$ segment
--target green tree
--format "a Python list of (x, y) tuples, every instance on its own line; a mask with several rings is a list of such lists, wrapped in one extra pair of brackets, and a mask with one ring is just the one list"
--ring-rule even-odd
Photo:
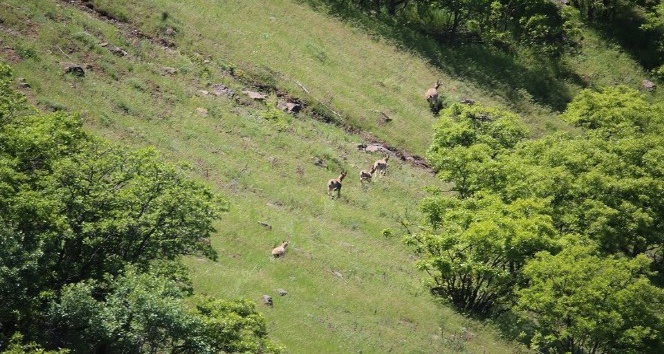
[(442, 179), (454, 183), (454, 190), (464, 198), (483, 188), (498, 183), (495, 170), (497, 167), (494, 162), (498, 155), (511, 149), (528, 135), (528, 130), (516, 115), (499, 109), (484, 107), (477, 105), (472, 106), (456, 104), (442, 111), (441, 115), (434, 128), (433, 142), (428, 151), (427, 158)]
[(74, 353), (161, 353), (165, 352), (198, 354), (203, 353), (277, 353), (281, 350), (268, 340), (265, 322), (262, 316), (256, 312), (255, 305), (245, 300), (227, 301), (206, 298), (193, 310), (185, 302), (186, 292), (168, 277), (142, 272), (130, 267), (123, 275), (105, 280), (106, 286), (93, 280), (65, 286), (59, 299), (51, 303), (48, 315), (49, 323), (49, 342), (51, 346), (71, 348)]
[(425, 215), (426, 225), (422, 232), (409, 235), (404, 242), (415, 247), (416, 252), (423, 258), (417, 263), (417, 268), (426, 272), (431, 276), (430, 288), (433, 293), (447, 299), (462, 311), (486, 316), (495, 306), (509, 303), (513, 288), (520, 280), (520, 273), (526, 261), (538, 251), (555, 249), (557, 236), (548, 214), (546, 200), (522, 199), (510, 204), (505, 204), (495, 195), (479, 193), (472, 197), (464, 199), (434, 195), (424, 200), (420, 208)]
[[(23, 338), (12, 341), (12, 350), (31, 348), (53, 348), (66, 345), (79, 352), (113, 347), (126, 352), (179, 351), (200, 352), (198, 345), (223, 346), (205, 335), (201, 317), (188, 312), (182, 297), (193, 290), (183, 267), (171, 262), (187, 254), (215, 258), (216, 254), (209, 241), (213, 222), (228, 208), (227, 203), (204, 186), (187, 179), (183, 169), (162, 162), (160, 157), (152, 148), (132, 151), (104, 143), (85, 132), (79, 117), (66, 113), (38, 114), (24, 107), (24, 101), (9, 87), (11, 71), (0, 65), (0, 245), (0, 327), (0, 350), (4, 350), (15, 332)], [(154, 269), (155, 260), (164, 262), (162, 267)], [(201, 337), (201, 344), (186, 342)]]
[(648, 259), (644, 256), (628, 259), (616, 257), (599, 257), (593, 246), (578, 244), (566, 246), (563, 251), (555, 255), (545, 251), (541, 253), (524, 267), (524, 274), (529, 280), (528, 286), (518, 291), (518, 300), (516, 308), (520, 313), (524, 322), (535, 331), (531, 346), (545, 353), (550, 349), (554, 352), (587, 354), (604, 353), (654, 353), (662, 349), (664, 291), (650, 284), (648, 277)]

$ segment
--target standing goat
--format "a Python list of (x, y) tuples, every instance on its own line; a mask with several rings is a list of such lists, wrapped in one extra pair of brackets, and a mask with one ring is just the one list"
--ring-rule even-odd
[(384, 176), (386, 174), (386, 170), (388, 165), (387, 161), (389, 160), (389, 155), (385, 155), (385, 158), (380, 160), (375, 161), (375, 162), (372, 168), (373, 171), (379, 173), (379, 174)]
[(283, 241), (281, 245), (277, 247), (272, 250), (272, 255), (274, 258), (278, 258), (284, 256), (286, 251), (286, 247), (288, 246), (289, 242), (290, 241)]
[(435, 114), (436, 114), (440, 111), (441, 107), (441, 103), (439, 99), (438, 89), (440, 86), (440, 79), (438, 79), (435, 85), (427, 90), (425, 94), (426, 99), (429, 104), (431, 111)]
[(347, 173), (346, 171), (342, 171), (340, 175), (335, 179), (332, 179), (328, 181), (328, 195), (332, 198), (332, 194), (335, 190), (337, 193), (337, 198), (339, 198), (343, 179), (346, 177)]
[(371, 171), (362, 170), (360, 173), (360, 180), (362, 185), (364, 185), (365, 182), (371, 182), (372, 178), (372, 176), (375, 172), (376, 168), (375, 166), (372, 166), (370, 170)]

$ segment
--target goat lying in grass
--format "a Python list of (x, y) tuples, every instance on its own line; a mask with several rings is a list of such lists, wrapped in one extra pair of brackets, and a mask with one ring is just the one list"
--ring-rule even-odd
[(385, 158), (380, 160), (375, 161), (374, 165), (372, 169), (376, 174), (376, 172), (381, 175), (385, 175), (386, 171), (388, 165), (387, 162), (389, 159), (389, 155), (385, 155)]
[(272, 255), (274, 258), (278, 258), (284, 256), (286, 251), (286, 247), (288, 246), (289, 242), (290, 241), (283, 241), (281, 245), (277, 247), (272, 250)]
[(372, 178), (373, 173), (374, 175), (375, 170), (375, 166), (372, 166), (370, 170), (371, 171), (362, 170), (360, 173), (360, 180), (362, 185), (364, 185), (365, 182), (371, 182)]
[(346, 171), (342, 171), (340, 175), (335, 179), (332, 179), (328, 181), (328, 195), (332, 198), (332, 194), (335, 190), (337, 193), (337, 198), (340, 197), (340, 193), (343, 179), (346, 177), (347, 173)]

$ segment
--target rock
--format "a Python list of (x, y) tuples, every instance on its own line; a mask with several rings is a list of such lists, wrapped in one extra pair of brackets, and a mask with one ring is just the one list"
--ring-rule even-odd
[(241, 92), (247, 95), (252, 99), (257, 100), (265, 100), (267, 97), (267, 95), (263, 94), (263, 93), (245, 90)]
[(470, 105), (474, 105), (475, 101), (472, 99), (467, 98), (463, 98), (459, 100), (460, 103)]
[(384, 145), (375, 143), (371, 143), (373, 144), (369, 144), (363, 149), (367, 152), (376, 152), (387, 153), (390, 151)]
[(277, 104), (277, 108), (288, 113), (296, 113), (300, 111), (302, 107), (299, 103), (291, 101), (284, 99), (280, 99)]
[(288, 294), (288, 292), (286, 290), (282, 289), (277, 289), (277, 291), (280, 296), (284, 296)]
[(71, 74), (75, 76), (82, 77), (86, 74), (82, 66), (72, 63), (62, 63), (63, 68), (66, 74)]
[(126, 51), (119, 47), (115, 46), (111, 46), (109, 49), (109, 51), (115, 55), (122, 57), (127, 56), (128, 54)]
[(234, 91), (228, 87), (222, 84), (216, 84), (212, 86), (213, 90), (213, 93), (217, 96), (221, 96), (223, 95), (228, 97), (231, 98), (235, 95)]
[(326, 165), (324, 161), (320, 158), (316, 157), (313, 157), (313, 164), (319, 167), (326, 167)]
[(26, 79), (22, 77), (18, 77), (17, 79), (18, 83), (18, 87), (20, 88), (27, 89), (31, 87), (29, 83), (27, 83)]
[(656, 88), (656, 84), (649, 80), (643, 80), (642, 83), (642, 87), (647, 91), (651, 92), (655, 90)]
[(271, 296), (267, 295), (263, 295), (262, 298), (262, 302), (264, 305), (272, 307), (273, 305), (273, 301)]
[(208, 114), (208, 110), (204, 108), (200, 107), (199, 106), (196, 110), (197, 114), (198, 114), (202, 116), (207, 116)]
[(166, 74), (173, 75), (177, 74), (177, 69), (176, 69), (172, 67), (162, 67), (162, 71)]
[(270, 230), (272, 230), (272, 226), (268, 223), (267, 222), (259, 221), (258, 223), (262, 226)]

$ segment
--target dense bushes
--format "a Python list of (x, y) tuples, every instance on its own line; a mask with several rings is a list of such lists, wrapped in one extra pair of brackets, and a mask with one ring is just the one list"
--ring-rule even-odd
[(0, 240), (0, 350), (15, 351), (62, 348), (77, 353), (104, 352), (155, 352), (214, 353), (222, 351), (278, 352), (267, 340), (264, 321), (252, 304), (245, 301), (189, 300), (192, 290), (188, 275), (180, 260), (182, 255), (199, 255), (214, 259), (217, 255), (208, 240), (213, 230), (212, 224), (227, 208), (227, 203), (202, 185), (188, 180), (180, 169), (162, 162), (153, 149), (133, 151), (107, 144), (86, 133), (78, 117), (61, 112), (41, 114), (29, 109), (22, 98), (11, 89), (11, 70), (3, 64), (0, 69)]
[[(411, 234), (406, 239), (423, 258), (417, 265), (431, 275), (431, 290), (463, 311), (486, 317), (509, 311), (521, 318), (522, 330), (533, 347), (544, 351), (584, 353), (633, 352), (654, 352), (660, 350), (664, 339), (662, 311), (664, 307), (664, 291), (649, 281), (656, 271), (662, 271), (664, 242), (664, 181), (661, 107), (647, 102), (639, 93), (622, 86), (598, 92), (583, 91), (569, 106), (563, 118), (584, 130), (578, 135), (553, 134), (536, 140), (527, 140), (511, 115), (477, 107), (453, 106), (441, 115), (428, 156), (444, 180), (454, 183), (454, 196), (437, 192), (422, 202), (423, 222), (420, 232)], [(468, 117), (488, 117), (481, 120)]]

